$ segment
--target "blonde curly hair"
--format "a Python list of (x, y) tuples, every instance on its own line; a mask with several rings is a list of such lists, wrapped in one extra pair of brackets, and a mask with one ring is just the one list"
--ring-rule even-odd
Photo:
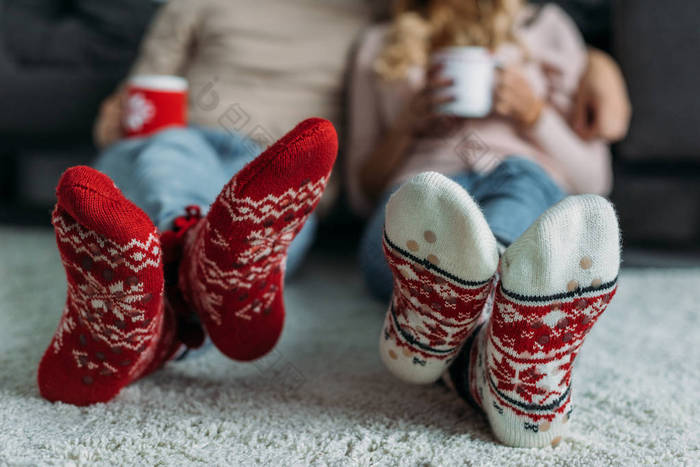
[(386, 81), (404, 78), (407, 71), (411, 66), (426, 66), (432, 52), (443, 47), (454, 46), (481, 46), (494, 50), (506, 42), (518, 43), (514, 33), (515, 18), (524, 4), (524, 0), (396, 0), (394, 16), (385, 47), (374, 64), (375, 72)]

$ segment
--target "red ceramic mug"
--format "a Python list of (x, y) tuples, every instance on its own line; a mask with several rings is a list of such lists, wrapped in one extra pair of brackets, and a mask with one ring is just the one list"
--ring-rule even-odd
[(127, 96), (126, 107), (123, 124), (125, 135), (129, 137), (136, 137), (147, 136), (168, 127), (181, 127), (186, 125), (187, 117), (187, 94), (188, 84), (184, 78), (168, 75), (139, 75), (130, 79), (127, 88)]

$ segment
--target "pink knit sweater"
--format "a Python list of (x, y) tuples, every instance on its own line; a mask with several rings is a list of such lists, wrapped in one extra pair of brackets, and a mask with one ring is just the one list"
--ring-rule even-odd
[[(568, 123), (576, 90), (586, 64), (587, 50), (575, 25), (561, 9), (552, 4), (539, 8), (527, 6), (517, 22), (516, 33), (523, 47), (508, 44), (496, 51), (496, 58), (505, 65), (516, 64), (521, 66), (535, 93), (548, 102), (538, 121), (530, 128), (523, 131), (510, 121), (496, 116), (464, 120), (446, 136), (418, 138), (391, 181), (392, 186), (422, 171), (435, 171), (449, 175), (468, 170), (489, 171), (510, 154), (532, 159), (542, 166), (562, 188), (571, 193), (608, 193), (612, 183), (611, 157), (605, 141), (584, 141), (575, 134)], [(363, 36), (355, 60), (351, 81), (350, 140), (345, 169), (351, 204), (359, 214), (368, 214), (373, 206), (362, 191), (359, 176), (362, 166), (387, 130), (394, 123), (413, 94), (423, 88), (425, 71), (416, 67), (401, 82), (384, 82), (373, 70), (373, 64), (383, 47), (389, 25), (379, 25), (369, 29)]]

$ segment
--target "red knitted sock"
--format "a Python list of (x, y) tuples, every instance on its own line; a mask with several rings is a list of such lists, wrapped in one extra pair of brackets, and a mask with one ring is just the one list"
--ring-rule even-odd
[(230, 358), (245, 361), (260, 357), (272, 349), (280, 336), (284, 319), (283, 289), (284, 269), (288, 247), (320, 199), (337, 153), (337, 137), (333, 126), (325, 120), (310, 119), (303, 122), (238, 173), (225, 187), (212, 206), (206, 218), (188, 233), (180, 273), (180, 287), (186, 299), (199, 314), (214, 344)]
[(109, 401), (124, 387), (155, 366), (154, 358), (158, 353), (163, 334), (175, 334), (164, 327), (162, 306), (163, 276), (158, 233), (146, 214), (126, 199), (108, 177), (88, 167), (74, 167), (64, 172), (57, 189), (58, 202), (52, 218), (68, 284), (67, 301), (57, 330), (39, 365), (38, 382), (41, 395), (49, 400), (81, 405)]

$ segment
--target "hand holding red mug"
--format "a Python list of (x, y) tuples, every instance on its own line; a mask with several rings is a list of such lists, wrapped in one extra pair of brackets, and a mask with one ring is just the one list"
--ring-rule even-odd
[(138, 137), (147, 136), (168, 127), (181, 127), (186, 125), (187, 115), (187, 94), (188, 84), (184, 78), (168, 75), (139, 75), (130, 79), (126, 89), (126, 96), (123, 122), (124, 132), (127, 137)]
[(147, 136), (167, 127), (185, 126), (187, 117), (187, 82), (183, 78), (165, 75), (145, 75), (132, 78), (128, 83), (102, 102), (93, 130), (93, 135), (95, 143), (98, 148), (103, 148), (125, 137)]
[(124, 107), (126, 94), (120, 89), (113, 94), (105, 98), (101, 105), (93, 130), (93, 137), (96, 146), (101, 149), (110, 145), (123, 138), (124, 134), (122, 124), (124, 112)]

